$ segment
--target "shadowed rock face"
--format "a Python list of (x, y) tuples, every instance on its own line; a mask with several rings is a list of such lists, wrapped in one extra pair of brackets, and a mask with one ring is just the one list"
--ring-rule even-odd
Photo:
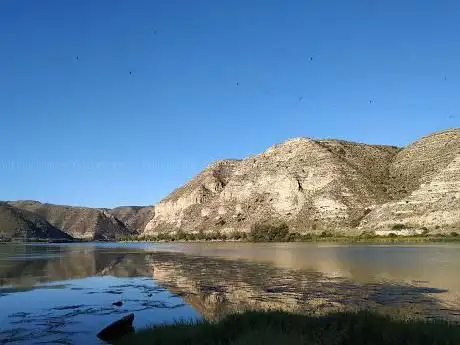
[(154, 217), (155, 211), (153, 206), (124, 206), (106, 210), (122, 222), (127, 228), (136, 233), (141, 233), (144, 229), (147, 223)]
[(35, 201), (11, 201), (9, 204), (26, 211), (32, 212), (44, 218), (50, 223), (73, 237), (79, 239), (107, 240), (116, 239), (121, 236), (127, 235), (133, 232), (129, 229), (119, 220), (107, 211), (103, 209), (65, 206), (61, 205), (45, 204)]
[(181, 229), (190, 231), (218, 229), (224, 231), (239, 230), (248, 231), (253, 223), (261, 221), (286, 222), (293, 231), (305, 232), (317, 230), (345, 230), (380, 229), (402, 222), (415, 227), (427, 226), (431, 228), (438, 225), (439, 231), (446, 231), (459, 225), (460, 213), (460, 128), (430, 135), (402, 149), (390, 146), (367, 145), (337, 140), (314, 140), (306, 138), (296, 138), (272, 147), (263, 153), (240, 160), (216, 161), (189, 182), (176, 190), (155, 206), (155, 215), (145, 227), (145, 235), (167, 230)]
[(26, 211), (5, 203), (0, 203), (0, 239), (5, 240), (15, 239), (28, 240), (46, 239), (67, 240), (71, 239), (71, 236), (61, 231), (47, 222), (45, 219), (31, 212)]

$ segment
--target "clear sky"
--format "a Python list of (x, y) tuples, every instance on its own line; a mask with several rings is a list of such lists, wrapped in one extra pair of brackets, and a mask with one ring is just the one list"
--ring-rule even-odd
[(345, 0), (164, 0), (160, 1), (80, 0), (0, 0), (0, 200), (34, 199), (46, 202), (104, 207), (155, 203), (216, 159), (239, 158), (262, 151), (274, 144), (292, 137), (337, 138), (368, 143), (404, 145), (432, 132), (460, 125), (460, 2), (456, 0)]

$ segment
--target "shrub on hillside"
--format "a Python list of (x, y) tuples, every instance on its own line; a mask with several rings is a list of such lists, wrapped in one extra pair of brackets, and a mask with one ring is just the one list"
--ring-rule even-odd
[(367, 239), (371, 239), (376, 237), (376, 236), (374, 231), (363, 231), (360, 235), (361, 238)]
[(401, 230), (406, 228), (407, 227), (403, 224), (395, 224), (392, 226), (392, 230)]
[(281, 242), (289, 240), (289, 228), (287, 224), (283, 223), (279, 225), (275, 225), (263, 223), (257, 223), (253, 225), (249, 234), (249, 240), (256, 242)]
[(333, 233), (329, 231), (322, 231), (320, 235), (321, 238), (324, 238), (333, 237)]

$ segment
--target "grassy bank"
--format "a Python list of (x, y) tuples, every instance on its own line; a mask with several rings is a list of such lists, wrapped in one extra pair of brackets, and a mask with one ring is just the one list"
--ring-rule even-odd
[(219, 322), (213, 323), (204, 321), (195, 323), (179, 323), (172, 325), (157, 326), (139, 332), (122, 340), (119, 344), (160, 345), (172, 344), (179, 345), (253, 345), (257, 344), (272, 345), (278, 344), (341, 345), (349, 344), (358, 345), (395, 345), (399, 344), (412, 345), (449, 345), (460, 344), (460, 324), (452, 324), (442, 321), (400, 321), (376, 314), (368, 312), (334, 314), (324, 317), (315, 317), (278, 312), (247, 312), (243, 314), (229, 316)]
[(453, 231), (448, 234), (430, 234), (428, 231), (420, 234), (409, 236), (396, 236), (397, 228), (394, 233), (390, 233), (389, 236), (378, 236), (373, 232), (364, 230), (361, 234), (348, 236), (328, 231), (323, 231), (319, 233), (311, 233), (303, 234), (296, 232), (292, 232), (286, 224), (275, 225), (261, 224), (255, 224), (249, 233), (235, 231), (228, 233), (224, 233), (217, 231), (207, 232), (201, 231), (192, 233), (179, 230), (173, 233), (168, 233), (164, 232), (151, 236), (139, 238), (133, 236), (121, 239), (128, 241), (134, 241), (138, 240), (145, 241), (161, 242), (188, 241), (233, 241), (256, 242), (326, 242), (349, 243), (381, 243), (379, 244), (412, 243), (449, 242), (460, 242), (460, 236), (458, 232)]

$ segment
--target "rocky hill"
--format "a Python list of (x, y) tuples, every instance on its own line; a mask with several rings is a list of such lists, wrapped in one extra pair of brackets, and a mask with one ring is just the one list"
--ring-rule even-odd
[(229, 231), (236, 229), (246, 231), (256, 222), (269, 221), (282, 221), (288, 223), (294, 231), (313, 231), (357, 226), (368, 208), (377, 203), (384, 203), (388, 198), (389, 166), (399, 150), (395, 147), (366, 145), (336, 140), (323, 140), (317, 141), (306, 138), (296, 138), (272, 147), (263, 153), (238, 161), (220, 161), (211, 165), (187, 184), (174, 192), (155, 207), (155, 215), (145, 228), (147, 234), (165, 229), (181, 228), (185, 230), (218, 229)]
[(390, 167), (390, 184), (392, 188), (391, 201), (377, 206), (362, 220), (360, 226), (375, 229), (387, 229), (397, 224), (401, 224), (410, 228), (427, 228), (434, 231), (460, 230), (460, 129), (454, 129), (433, 134), (417, 141), (397, 154)]
[(12, 239), (25, 241), (30, 240), (52, 239), (59, 240), (72, 240), (71, 236), (61, 231), (36, 214), (20, 209), (6, 203), (0, 202), (0, 240), (10, 240)]
[(114, 216), (124, 224), (131, 232), (139, 234), (143, 232), (147, 223), (154, 217), (155, 211), (154, 206), (123, 206), (112, 209), (105, 210)]
[(44, 204), (34, 201), (15, 201), (8, 204), (26, 211), (32, 212), (73, 237), (82, 239), (113, 240), (129, 235), (150, 235), (165, 231), (214, 231), (229, 232), (234, 230), (248, 231), (254, 223), (287, 223), (292, 231), (304, 232), (341, 231), (348, 233), (357, 233), (368, 230), (389, 231), (404, 228), (419, 231), (447, 232), (460, 230), (460, 129), (453, 129), (429, 135), (404, 148), (392, 146), (370, 145), (339, 140), (314, 140), (307, 138), (295, 138), (273, 146), (264, 152), (241, 160), (221, 160), (213, 163), (183, 186), (178, 188), (156, 205), (143, 207), (129, 206), (110, 209), (101, 209)]
[(31, 212), (44, 218), (51, 224), (73, 237), (78, 239), (97, 240), (114, 240), (122, 236), (130, 235), (134, 231), (126, 227), (124, 223), (106, 210), (102, 209), (78, 207), (41, 203), (37, 201), (10, 201), (9, 204), (21, 209)]
[(265, 152), (240, 160), (228, 160), (215, 162), (183, 186), (175, 190), (155, 207), (155, 215), (146, 225), (144, 234), (148, 235), (167, 230), (181, 229), (186, 231), (211, 230), (229, 231), (236, 230), (248, 231), (255, 222), (286, 222), (293, 231), (305, 232), (331, 230), (358, 231), (365, 229), (390, 229), (397, 224), (413, 228), (427, 227), (434, 230), (445, 231), (459, 226), (460, 178), (459, 174), (460, 146), (460, 129), (453, 129), (428, 136), (404, 148), (389, 146), (369, 145), (337, 140), (314, 140), (307, 138), (296, 138), (271, 147)]

